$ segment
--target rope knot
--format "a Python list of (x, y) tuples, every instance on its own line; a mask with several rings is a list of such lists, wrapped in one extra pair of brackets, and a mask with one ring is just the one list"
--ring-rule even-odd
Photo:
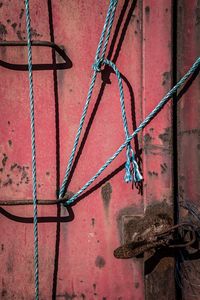
[[(127, 153), (126, 151), (127, 159), (125, 166), (126, 172), (124, 178), (125, 182), (128, 183), (133, 181), (134, 179), (134, 182), (138, 182), (142, 180), (143, 178), (139, 170), (138, 164), (137, 164), (134, 153), (130, 145), (130, 143), (127, 147)], [(133, 172), (133, 176), (132, 174)]]
[(97, 72), (101, 72), (101, 68), (103, 64), (104, 63), (103, 58), (98, 58), (100, 59), (96, 59), (94, 64), (92, 66), (93, 70)]

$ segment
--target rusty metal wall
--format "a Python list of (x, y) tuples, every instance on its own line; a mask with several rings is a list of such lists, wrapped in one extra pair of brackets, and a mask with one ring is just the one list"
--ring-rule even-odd
[[(172, 176), (172, 107), (169, 103), (133, 142), (144, 177), (143, 184), (132, 186), (123, 182), (125, 154), (121, 154), (75, 206), (67, 209), (62, 206), (51, 205), (39, 206), (39, 245), (40, 299), (62, 299), (143, 300), (146, 293), (146, 299), (175, 299), (174, 274), (173, 258), (164, 258), (159, 264), (155, 263), (147, 268), (143, 258), (131, 260), (116, 260), (112, 251), (124, 241), (124, 219), (142, 215), (151, 204), (165, 202), (172, 216), (173, 191)], [(65, 170), (76, 132), (89, 85), (93, 60), (109, 1), (76, 0), (60, 1), (49, 0), (45, 1), (31, 0), (30, 4), (32, 23), (32, 33), (34, 40), (54, 42), (65, 50), (66, 56), (64, 62), (59, 54), (46, 47), (33, 47), (34, 78), (38, 185), (38, 198), (45, 200), (54, 200)], [(172, 31), (173, 1), (163, 0), (158, 1), (152, 0), (136, 1), (120, 0), (117, 10), (108, 55), (117, 65), (122, 75), (130, 130), (134, 130), (172, 85)], [(1, 116), (0, 123), (0, 200), (5, 201), (31, 199), (32, 194), (31, 175), (31, 158), (28, 89), (28, 75), (26, 71), (27, 53), (26, 47), (0, 47), (0, 58), (1, 62), (0, 79)], [(124, 140), (117, 81), (113, 73), (111, 75), (98, 78), (72, 174), (68, 190), (74, 193), (91, 177)], [(0, 279), (0, 299), (34, 299), (33, 254), (33, 211), (30, 205), (0, 207), (0, 234), (1, 238), (0, 259), (1, 272)], [(0, 0), (0, 41), (26, 41), (24, 7), (22, 1)], [(190, 67), (183, 61), (183, 71)], [(191, 8), (196, 5), (196, 1), (191, 1)]]

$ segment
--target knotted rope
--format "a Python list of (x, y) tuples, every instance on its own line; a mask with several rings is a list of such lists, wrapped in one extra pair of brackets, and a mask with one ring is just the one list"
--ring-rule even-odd
[[(72, 150), (67, 167), (62, 184), (60, 189), (59, 198), (60, 199), (64, 196), (68, 179), (72, 166), (74, 158), (77, 148), (82, 130), (89, 105), (94, 87), (96, 81), (97, 73), (101, 71), (102, 66), (106, 64), (110, 66), (114, 71), (118, 79), (118, 83), (120, 91), (120, 99), (122, 115), (123, 123), (126, 139), (129, 137), (128, 127), (126, 115), (125, 110), (124, 100), (124, 96), (122, 82), (120, 73), (114, 63), (104, 58), (107, 48), (113, 23), (118, 0), (111, 0), (107, 13), (101, 36), (99, 42), (96, 53), (95, 57), (95, 61), (92, 67), (94, 71), (85, 104), (80, 121), (79, 127), (77, 132)], [(136, 181), (143, 180), (139, 170), (135, 157), (134, 153), (129, 142), (127, 145), (127, 154), (126, 152), (127, 159), (126, 166), (125, 164), (126, 173), (124, 178), (126, 182), (130, 182), (134, 179)], [(132, 177), (132, 171), (133, 170), (134, 174)]]
[(82, 188), (73, 196), (68, 200), (66, 201), (64, 205), (68, 205), (73, 203), (102, 173), (112, 162), (122, 151), (139, 132), (147, 125), (164, 106), (173, 96), (176, 92), (186, 81), (200, 66), (200, 57), (199, 57), (192, 66), (189, 70), (172, 89), (164, 96), (158, 104), (152, 111), (141, 123), (138, 127), (129, 137), (118, 149), (106, 162), (99, 170)]

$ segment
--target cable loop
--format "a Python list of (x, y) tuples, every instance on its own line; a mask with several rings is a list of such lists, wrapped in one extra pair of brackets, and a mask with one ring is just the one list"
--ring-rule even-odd
[(104, 59), (102, 58), (99, 59), (98, 58), (92, 66), (93, 70), (97, 72), (101, 72), (102, 71), (102, 67), (104, 64)]

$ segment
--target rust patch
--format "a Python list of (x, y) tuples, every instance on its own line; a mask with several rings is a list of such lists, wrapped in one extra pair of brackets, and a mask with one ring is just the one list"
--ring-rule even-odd
[(94, 228), (95, 222), (95, 218), (92, 218), (91, 220), (91, 224)]
[(178, 136), (189, 135), (196, 135), (200, 136), (200, 129), (196, 128), (194, 129), (182, 131), (181, 130), (178, 134)]
[(13, 269), (13, 258), (10, 254), (8, 257), (8, 260), (6, 264), (7, 270), (8, 273), (12, 273)]
[[(10, 171), (10, 173), (9, 173), (4, 172), (4, 178), (1, 178), (1, 186), (5, 187), (10, 185), (12, 184), (16, 184), (16, 186), (20, 186), (19, 185), (24, 183), (27, 184), (31, 181), (30, 180), (28, 172), (29, 167), (27, 166), (21, 166), (16, 163), (13, 163), (7, 171), (8, 172)], [(4, 169), (6, 172), (5, 164), (6, 166), (7, 157), (5, 154), (4, 157), (2, 161), (3, 168), (0, 169), (0, 172), (3, 173)]]
[(10, 140), (8, 140), (8, 144), (11, 148), (12, 144), (12, 141)]
[[(137, 209), (131, 211), (124, 211), (123, 218), (122, 230), (123, 238), (123, 243), (128, 243), (134, 241), (138, 238), (143, 237), (143, 235), (150, 235), (158, 230), (168, 228), (173, 224), (173, 206), (171, 206), (165, 201), (159, 203), (155, 202), (148, 206), (147, 207), (144, 215), (135, 215), (138, 213)], [(164, 258), (158, 263), (156, 259), (151, 263), (156, 267), (151, 272), (147, 273), (147, 255), (152, 255), (152, 253), (144, 253), (145, 263), (145, 283), (146, 299), (151, 300), (158, 298), (159, 299), (174, 299), (174, 271), (173, 258)], [(135, 283), (135, 288), (139, 288), (138, 282)], [(168, 290), (170, 286), (170, 292)], [(158, 264), (155, 266), (156, 262)]]
[(164, 133), (160, 134), (159, 137), (162, 141), (164, 145), (168, 146), (171, 145), (172, 137), (171, 133), (171, 129), (170, 128), (166, 128)]
[(24, 14), (24, 9), (21, 9), (19, 17), (21, 20)]
[(164, 86), (167, 82), (168, 84), (168, 80), (169, 81), (171, 76), (170, 72), (164, 72), (163, 75), (163, 80), (162, 85)]
[(128, 206), (130, 207), (126, 207), (119, 211), (119, 213), (117, 217), (117, 221), (119, 236), (121, 244), (122, 243), (124, 242), (124, 217), (126, 217), (131, 218), (132, 216), (141, 215), (143, 214), (143, 207), (140, 207), (140, 208), (136, 206)]
[(161, 174), (162, 174), (166, 173), (168, 168), (166, 163), (162, 164), (160, 164), (161, 170)]
[(5, 38), (7, 34), (8, 33), (5, 25), (0, 22), (0, 40), (5, 40)]
[(17, 167), (17, 163), (15, 163), (11, 165), (10, 169), (11, 171)]
[(200, 0), (198, 0), (197, 3), (196, 12), (195, 10), (196, 14), (196, 25), (195, 23), (196, 26), (200, 24)]
[(42, 34), (39, 34), (36, 29), (31, 28), (31, 36), (36, 38), (41, 37), (42, 37)]
[(135, 282), (134, 286), (135, 286), (136, 289), (138, 289), (140, 285), (139, 282)]
[(8, 159), (8, 156), (4, 153), (3, 154), (2, 164), (4, 168)]
[(25, 35), (25, 31), (17, 30), (17, 32), (16, 33), (19, 40), (25, 40), (25, 36), (22, 36), (24, 34)]
[(46, 175), (49, 176), (50, 174), (49, 170), (48, 172), (47, 170)]
[(110, 201), (111, 201), (112, 187), (110, 183), (108, 182), (102, 187), (101, 192), (102, 197), (103, 201), (104, 207), (108, 212)]
[(157, 178), (158, 174), (158, 173), (154, 171), (150, 172), (152, 171), (148, 171), (148, 175), (151, 176), (156, 176)]
[(4, 181), (2, 185), (5, 187), (9, 185), (13, 185), (11, 184), (13, 183), (11, 178), (7, 179), (6, 181)]
[(185, 190), (182, 185), (179, 185), (179, 197), (182, 199), (186, 198), (185, 197)]
[(66, 300), (71, 300), (77, 297), (77, 295), (73, 293), (71, 296), (70, 294), (66, 292), (67, 293), (61, 294), (56, 295), (56, 298), (60, 298)]
[[(6, 289), (2, 289), (1, 295), (3, 299), (5, 297), (7, 296), (7, 290)], [(7, 298), (5, 298), (5, 299), (6, 299)]]
[(138, 214), (137, 216), (137, 211), (133, 210), (132, 213), (128, 214), (124, 213), (123, 224), (121, 224), (124, 243), (128, 243), (132, 242), (135, 236), (135, 233), (143, 233), (148, 229), (155, 229), (157, 223), (159, 224), (163, 222), (163, 224), (172, 225), (173, 221), (171, 216), (173, 215), (173, 209), (172, 207), (168, 205), (166, 201), (164, 201), (160, 203), (155, 202), (150, 205), (146, 208), (145, 214), (142, 216)]
[(0, 2), (0, 8), (4, 5), (2, 4), (4, 3)]
[(17, 26), (17, 23), (14, 23), (10, 26), (14, 29), (12, 30), (15, 30)]
[(105, 266), (106, 262), (104, 258), (101, 256), (97, 256), (95, 262), (96, 268), (97, 266), (100, 270), (101, 269)]
[(175, 300), (176, 298), (175, 294), (174, 273), (174, 267), (173, 258), (163, 258), (152, 273), (150, 275), (146, 275), (145, 278), (145, 287), (146, 295), (145, 299), (151, 300), (160, 299), (166, 299)]
[(145, 10), (146, 15), (149, 15), (150, 13), (150, 8), (151, 7), (147, 6), (146, 5)]
[(94, 283), (93, 285), (94, 293), (95, 297), (97, 295), (96, 290), (96, 284)]
[(148, 133), (144, 135), (144, 139), (145, 145), (147, 145), (151, 143), (152, 139), (152, 138), (149, 133)]

